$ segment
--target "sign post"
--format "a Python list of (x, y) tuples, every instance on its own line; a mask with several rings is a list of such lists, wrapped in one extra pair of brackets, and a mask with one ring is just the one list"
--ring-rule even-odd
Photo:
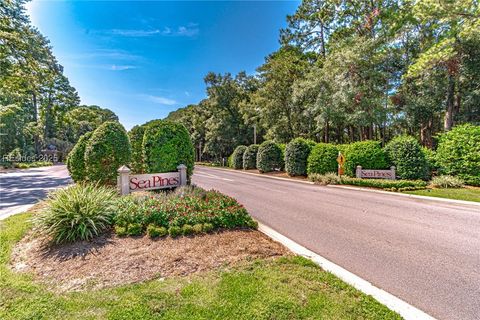
[(337, 159), (338, 167), (338, 175), (341, 176), (344, 174), (344, 169), (345, 159), (344, 155), (340, 152), (339, 151)]

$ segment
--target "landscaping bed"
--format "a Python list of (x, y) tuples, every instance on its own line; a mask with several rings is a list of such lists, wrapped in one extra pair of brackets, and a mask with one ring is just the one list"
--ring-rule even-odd
[[(71, 292), (53, 292), (44, 284), (33, 281), (30, 273), (13, 272), (9, 264), (12, 249), (21, 239), (16, 251), (29, 240), (21, 240), (31, 228), (31, 214), (23, 214), (10, 217), (0, 222), (0, 318), (7, 319), (203, 319), (402, 319), (399, 315), (385, 307), (370, 296), (365, 295), (319, 267), (309, 260), (296, 256), (279, 257), (274, 259), (248, 257), (243, 263), (220, 266), (214, 270), (198, 272), (179, 277), (164, 278), (157, 274), (153, 280), (94, 290), (95, 283), (81, 291)], [(178, 244), (190, 241), (201, 241), (216, 235), (174, 238), (151, 240), (146, 237), (138, 238), (131, 237), (120, 239), (114, 237), (112, 241), (127, 241), (122, 243), (149, 244), (155, 246), (155, 242), (174, 242)], [(240, 237), (246, 231), (227, 231), (230, 235), (235, 236), (235, 242), (253, 245)], [(250, 231), (256, 241), (267, 242), (266, 248), (279, 245), (268, 241), (255, 231)], [(97, 259), (105, 253), (100, 249), (89, 253), (89, 259)], [(109, 272), (116, 273), (117, 264), (112, 260)], [(223, 245), (231, 246), (229, 239), (222, 236)], [(120, 250), (118, 258), (121, 264), (125, 252)], [(138, 256), (135, 265), (142, 265), (142, 258)], [(132, 266), (125, 273), (137, 273)], [(79, 255), (74, 260), (80, 264), (83, 259)], [(63, 263), (58, 259), (51, 264)], [(250, 249), (248, 255), (257, 254)], [(76, 271), (61, 271), (69, 274)]]
[(169, 237), (153, 240), (149, 236), (135, 237), (119, 237), (112, 234), (106, 234), (89, 241), (82, 241), (50, 247), (45, 239), (35, 237), (31, 234), (20, 241), (13, 250), (11, 267), (14, 271), (33, 273), (36, 279), (56, 291), (80, 290), (106, 287), (155, 279), (161, 279), (177, 276), (184, 276), (194, 273), (228, 266), (255, 259), (276, 257), (287, 255), (288, 251), (281, 245), (255, 230), (228, 230), (200, 236), (174, 238)]

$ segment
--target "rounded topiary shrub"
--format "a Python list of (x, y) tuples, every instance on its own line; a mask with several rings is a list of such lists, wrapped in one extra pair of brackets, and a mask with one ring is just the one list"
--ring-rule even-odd
[(117, 122), (105, 122), (94, 131), (86, 146), (85, 157), (86, 177), (88, 181), (97, 181), (103, 184), (107, 184), (112, 185), (116, 184), (118, 172), (117, 171), (121, 166), (130, 163), (131, 155), (131, 146), (126, 132), (123, 126)]
[(245, 150), (246, 152), (247, 147), (243, 145), (239, 145), (241, 146), (236, 147), (233, 153), (232, 154), (232, 167), (235, 169), (242, 169), (243, 167), (243, 157)]
[(309, 176), (313, 174), (318, 174), (322, 175), (333, 172), (337, 172), (338, 166), (336, 159), (337, 159), (339, 150), (335, 145), (326, 143), (318, 143), (313, 147), (307, 160), (308, 164), (307, 168), (307, 172)]
[(261, 172), (270, 172), (276, 170), (280, 170), (283, 166), (282, 151), (279, 145), (271, 141), (264, 141), (259, 147), (257, 155), (257, 169)]
[(315, 143), (314, 141), (308, 140), (301, 138), (296, 138), (291, 141), (286, 145), (285, 152), (285, 169), (287, 173), (291, 176), (298, 176), (307, 174), (307, 160), (311, 150)]
[(243, 169), (247, 170), (250, 169), (256, 169), (257, 154), (258, 152), (259, 145), (254, 144), (249, 146), (248, 146), (244, 153), (243, 158)]
[(141, 126), (137, 125), (132, 128), (128, 133), (128, 137), (129, 137), (132, 149), (132, 155), (130, 165), (130, 169), (135, 173), (143, 173), (144, 171), (143, 150), (143, 146), (142, 148), (144, 134), (145, 130), (145, 126)]
[(144, 135), (143, 146), (145, 169), (147, 173), (165, 172), (176, 171), (179, 165), (183, 164), (187, 166), (187, 177), (189, 181), (193, 172), (194, 160), (194, 148), (188, 132), (182, 124), (168, 121), (154, 121), (147, 126)]
[(410, 136), (398, 136), (390, 141), (385, 147), (384, 152), (385, 150), (387, 156), (390, 161), (396, 168), (396, 175), (403, 179), (426, 179), (429, 174), (428, 163), (421, 146), (415, 138)]
[(457, 126), (450, 131), (440, 136), (437, 151), (437, 162), (441, 173), (451, 175), (457, 176), (464, 180), (466, 184), (475, 185), (480, 185), (480, 126), (476, 126), (469, 124)]
[(346, 159), (345, 166), (345, 174), (350, 176), (354, 176), (356, 167), (359, 165), (363, 167), (363, 169), (385, 169), (389, 166), (384, 150), (380, 147), (380, 142), (370, 140), (366, 141), (357, 142), (347, 145), (342, 145), (340, 148)]
[(67, 159), (67, 168), (71, 177), (76, 182), (82, 181), (86, 179), (85, 156), (85, 152), (87, 144), (89, 140), (93, 133), (89, 132), (82, 135), (76, 144), (70, 152)]

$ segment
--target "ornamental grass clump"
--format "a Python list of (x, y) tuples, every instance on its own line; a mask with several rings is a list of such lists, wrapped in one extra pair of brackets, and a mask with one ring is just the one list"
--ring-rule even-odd
[(81, 183), (50, 193), (46, 201), (47, 205), (46, 209), (35, 219), (36, 230), (42, 234), (51, 237), (52, 241), (56, 243), (63, 243), (81, 240), (90, 240), (112, 226), (115, 209), (115, 201), (117, 197), (116, 192), (114, 189), (94, 184), (87, 184)]
[(309, 180), (315, 183), (315, 184), (324, 185), (334, 185), (341, 184), (341, 179), (336, 173), (330, 172), (331, 173), (321, 174), (314, 173), (308, 176)]
[(441, 175), (443, 176), (437, 176), (433, 178), (430, 184), (430, 186), (434, 187), (435, 188), (460, 188), (464, 187), (464, 181), (461, 179), (456, 177), (445, 175)]

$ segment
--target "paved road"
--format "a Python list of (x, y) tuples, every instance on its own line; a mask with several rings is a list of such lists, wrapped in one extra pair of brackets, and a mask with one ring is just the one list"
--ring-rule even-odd
[(56, 165), (54, 166), (17, 170), (13, 172), (5, 173), (0, 173), (0, 220), (14, 214), (22, 212), (28, 209), (40, 199), (43, 199), (50, 190), (69, 184), (71, 180), (65, 165)]
[(317, 186), (296, 182), (278, 180), (235, 172), (204, 167), (196, 167), (193, 179), (194, 183), (208, 189), (213, 188), (237, 198), (256, 219), (313, 251), (390, 293), (395, 295), (438, 319), (480, 320), (480, 207), (404, 197), (370, 192)]

